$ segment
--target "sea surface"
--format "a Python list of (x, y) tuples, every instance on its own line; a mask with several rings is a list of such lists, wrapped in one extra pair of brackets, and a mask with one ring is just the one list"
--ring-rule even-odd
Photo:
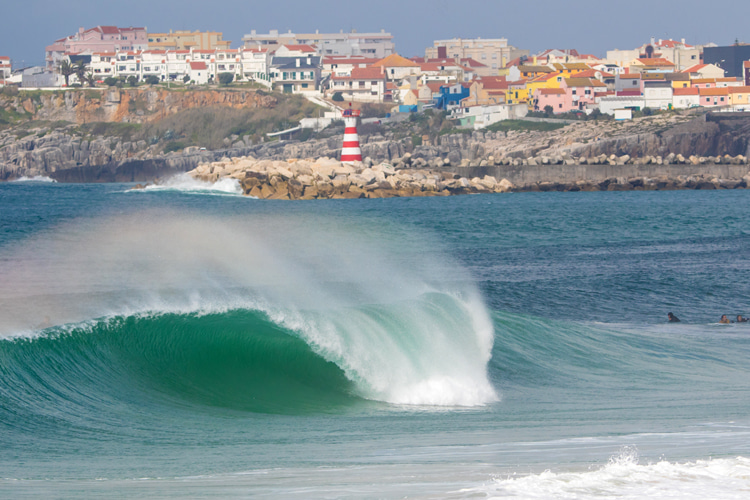
[[(744, 499), (750, 497), (750, 323), (717, 324), (721, 315), (750, 315), (750, 191), (535, 193), (368, 200), (264, 201), (240, 196), (236, 185), (209, 186), (178, 178), (159, 188), (132, 190), (126, 184), (66, 185), (34, 179), (0, 184), (0, 498), (291, 498)], [(682, 322), (667, 324), (667, 312), (673, 312)]]

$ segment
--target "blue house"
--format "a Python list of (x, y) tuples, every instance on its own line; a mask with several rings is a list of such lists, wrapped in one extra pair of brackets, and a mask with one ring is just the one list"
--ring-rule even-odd
[(440, 95), (434, 99), (435, 108), (444, 110), (453, 105), (458, 106), (462, 99), (469, 97), (470, 93), (470, 89), (460, 84), (456, 84), (452, 85), (445, 85), (440, 87)]

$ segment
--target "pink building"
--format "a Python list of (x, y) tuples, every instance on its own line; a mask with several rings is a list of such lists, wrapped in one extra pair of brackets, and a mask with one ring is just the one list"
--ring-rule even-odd
[(565, 89), (559, 88), (537, 88), (534, 95), (535, 103), (535, 110), (544, 111), (547, 106), (551, 106), (554, 113), (562, 113), (569, 111), (570, 105), (568, 101)]
[(597, 80), (589, 78), (564, 78), (560, 88), (540, 88), (535, 91), (535, 109), (541, 111), (549, 104), (553, 109), (556, 114), (574, 111), (584, 110), (590, 107), (598, 107), (597, 98), (601, 98), (607, 89), (605, 84)]
[(113, 26), (99, 26), (86, 30), (80, 27), (76, 34), (57, 40), (53, 44), (46, 47), (46, 64), (49, 69), (53, 69), (63, 57), (67, 55), (84, 54), (88, 55), (99, 52), (140, 51), (148, 49), (148, 41), (145, 27), (141, 28), (137, 27), (121, 28)]
[(589, 78), (565, 78), (561, 84), (561, 88), (565, 89), (567, 98), (570, 100), (571, 107), (570, 111), (577, 110), (583, 110), (590, 106), (596, 106), (596, 94), (608, 90), (605, 84), (597, 80)]

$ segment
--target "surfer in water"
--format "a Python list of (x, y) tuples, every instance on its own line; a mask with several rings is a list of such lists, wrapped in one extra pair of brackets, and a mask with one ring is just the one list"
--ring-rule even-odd
[(737, 323), (741, 323), (748, 322), (749, 320), (741, 315), (737, 315), (736, 320)]
[(731, 322), (726, 315), (725, 313), (724, 315), (722, 315), (719, 323), (722, 324), (730, 324)]
[(680, 321), (672, 312), (668, 312), (668, 320), (670, 323), (675, 322), (680, 322)]

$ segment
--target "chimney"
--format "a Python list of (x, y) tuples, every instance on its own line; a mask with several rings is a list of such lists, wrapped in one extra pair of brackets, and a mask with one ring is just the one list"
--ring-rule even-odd
[(681, 41), (681, 42), (684, 46), (686, 43), (685, 38), (682, 38)]

